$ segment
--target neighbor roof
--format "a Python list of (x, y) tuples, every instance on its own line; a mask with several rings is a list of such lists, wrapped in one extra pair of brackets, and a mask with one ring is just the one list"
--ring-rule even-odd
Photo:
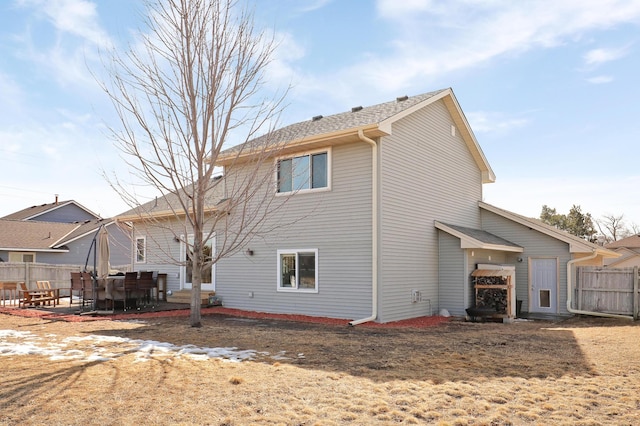
[(479, 167), (483, 173), (483, 183), (495, 182), (495, 176), (474, 135), (451, 89), (447, 88), (414, 96), (403, 96), (393, 101), (365, 107), (354, 107), (351, 111), (325, 116), (317, 116), (309, 120), (293, 124), (279, 129), (245, 143), (223, 151), (217, 159), (218, 165), (228, 165), (241, 158), (252, 156), (269, 149), (280, 149), (284, 152), (304, 146), (308, 147), (314, 145), (358, 140), (358, 130), (371, 139), (391, 134), (393, 123), (422, 108), (442, 99)]
[(47, 222), (15, 220), (6, 220), (0, 219), (0, 250), (15, 251), (57, 251), (54, 246), (78, 227), (78, 224)]
[(30, 220), (48, 212), (61, 208), (68, 205), (73, 204), (82, 209), (96, 218), (100, 217), (72, 199), (65, 201), (61, 201), (29, 207), (0, 218), (0, 219), (15, 220)]
[(538, 219), (526, 217), (494, 206), (481, 201), (479, 204), (480, 208), (484, 209), (491, 212), (525, 226), (569, 244), (571, 253), (591, 253), (595, 252), (604, 257), (608, 257), (615, 258), (620, 256), (620, 254), (602, 247), (547, 224)]
[(640, 248), (640, 235), (634, 235), (629, 237), (604, 245), (604, 247), (609, 249), (622, 248), (622, 247), (627, 248)]
[(10, 220), (0, 219), (0, 250), (15, 251), (66, 251), (65, 245), (70, 243), (79, 238), (91, 233), (95, 233), (99, 229), (101, 225), (109, 226), (115, 223), (113, 220), (107, 220), (101, 219), (82, 222), (67, 223), (21, 220)]

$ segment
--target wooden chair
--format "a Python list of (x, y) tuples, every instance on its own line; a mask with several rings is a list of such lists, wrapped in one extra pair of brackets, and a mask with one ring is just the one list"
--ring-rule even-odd
[(55, 291), (52, 287), (49, 281), (45, 280), (36, 281), (36, 285), (39, 291), (43, 292), (45, 296), (46, 301), (47, 305), (51, 305), (52, 300), (54, 305), (59, 304), (58, 296), (60, 291)]
[[(155, 294), (156, 284), (153, 279), (153, 272), (147, 271), (142, 271), (137, 281), (137, 287), (142, 301), (146, 304), (151, 302), (154, 292)], [(157, 292), (156, 294), (156, 303), (157, 301)]]
[(44, 290), (29, 290), (24, 282), (20, 282), (19, 285), (19, 307), (23, 308), (29, 306), (36, 306), (53, 301), (55, 307), (58, 299), (59, 294), (58, 289), (48, 291)]

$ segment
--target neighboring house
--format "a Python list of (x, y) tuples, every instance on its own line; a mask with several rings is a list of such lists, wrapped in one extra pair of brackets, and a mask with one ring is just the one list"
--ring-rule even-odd
[(130, 230), (119, 225), (112, 219), (103, 219), (73, 200), (60, 202), (56, 199), (54, 203), (30, 207), (0, 218), (0, 260), (6, 262), (32, 262), (52, 264), (84, 265), (88, 261), (90, 266), (93, 267), (93, 257), (91, 247), (93, 240), (101, 226), (106, 227), (110, 238), (110, 264), (116, 266), (130, 265), (131, 247)]
[(640, 267), (640, 235), (632, 235), (632, 236), (607, 244), (603, 247), (614, 251), (620, 255), (620, 257), (616, 259), (607, 259), (605, 262), (605, 266), (613, 268)]
[[(602, 264), (602, 258), (616, 254), (541, 223), (482, 203), (482, 186), (496, 179), (451, 89), (446, 89), (368, 107), (355, 107), (349, 112), (322, 117), (285, 127), (268, 135), (268, 143), (277, 150), (264, 171), (277, 170), (272, 179), (272, 197), (288, 200), (281, 211), (266, 220), (279, 229), (265, 238), (253, 239), (246, 250), (220, 260), (211, 271), (211, 283), (203, 286), (204, 292), (214, 289), (228, 307), (257, 311), (341, 318), (352, 320), (386, 322), (434, 314), (445, 308), (454, 315), (462, 315), (474, 302), (471, 274), (478, 264), (511, 264), (515, 271), (516, 297), (523, 301), (523, 311), (557, 314), (567, 314), (567, 264), (588, 255), (588, 264)], [(156, 270), (169, 273), (168, 286), (174, 291), (190, 288), (185, 268), (169, 262), (166, 253), (180, 254), (184, 260), (185, 248), (181, 238), (162, 237), (159, 230), (137, 220), (134, 210), (118, 219), (134, 222), (136, 242), (145, 250), (144, 262), (133, 265), (139, 270)], [(217, 164), (225, 167), (225, 181), (252, 159), (251, 147), (262, 147), (267, 135), (242, 148), (232, 148), (222, 153)], [(171, 194), (138, 208), (167, 220), (168, 206), (176, 206)], [(222, 193), (211, 195), (212, 213), (217, 202), (231, 195)], [(211, 245), (215, 248), (226, 232), (221, 227)], [(157, 248), (145, 244), (149, 237), (160, 244)]]

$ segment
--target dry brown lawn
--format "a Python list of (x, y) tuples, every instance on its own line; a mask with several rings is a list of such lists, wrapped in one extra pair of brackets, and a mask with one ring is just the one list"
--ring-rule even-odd
[[(133, 424), (227, 425), (274, 424), (290, 425), (391, 424), (482, 425), (534, 424), (547, 425), (640, 425), (640, 326), (623, 320), (580, 318), (557, 322), (532, 321), (509, 324), (451, 322), (428, 328), (384, 329), (313, 324), (263, 319), (243, 319), (214, 314), (204, 317), (202, 329), (189, 328), (186, 318), (156, 318), (133, 322), (116, 321), (68, 322), (0, 315), (0, 425), (48, 424), (120, 425)], [(221, 356), (240, 351), (251, 358), (239, 362), (212, 356), (213, 348), (223, 348)]]

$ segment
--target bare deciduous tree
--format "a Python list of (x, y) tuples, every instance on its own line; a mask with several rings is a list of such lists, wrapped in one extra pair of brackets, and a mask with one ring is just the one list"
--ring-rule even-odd
[(624, 221), (624, 215), (617, 216), (612, 214), (608, 215), (604, 215), (601, 220), (596, 221), (598, 228), (604, 239), (605, 244), (607, 244), (628, 236), (629, 232), (626, 227)]
[[(108, 83), (102, 85), (118, 113), (118, 126), (111, 126), (112, 133), (138, 183), (153, 188), (163, 194), (151, 209), (142, 209), (137, 192), (121, 179), (111, 178), (111, 183), (146, 224), (162, 230), (187, 246), (187, 259), (176, 258), (175, 253), (166, 254), (192, 270), (191, 326), (201, 326), (201, 275), (220, 259), (240, 250), (250, 238), (266, 230), (261, 228), (275, 201), (268, 188), (273, 175), (273, 161), (265, 161), (274, 152), (268, 137), (260, 136), (260, 143), (247, 143), (273, 125), (280, 112), (284, 95), (261, 98), (265, 69), (271, 61), (276, 46), (273, 38), (254, 28), (252, 13), (241, 7), (236, 0), (155, 0), (147, 2), (147, 33), (140, 33), (142, 41), (123, 55), (111, 54)], [(242, 162), (241, 172), (229, 173), (226, 168), (224, 178), (216, 178), (221, 151), (230, 141), (241, 147), (225, 157), (228, 165)], [(213, 253), (207, 249), (207, 243), (215, 236), (219, 240)], [(218, 229), (225, 229), (221, 235), (215, 234)]]

